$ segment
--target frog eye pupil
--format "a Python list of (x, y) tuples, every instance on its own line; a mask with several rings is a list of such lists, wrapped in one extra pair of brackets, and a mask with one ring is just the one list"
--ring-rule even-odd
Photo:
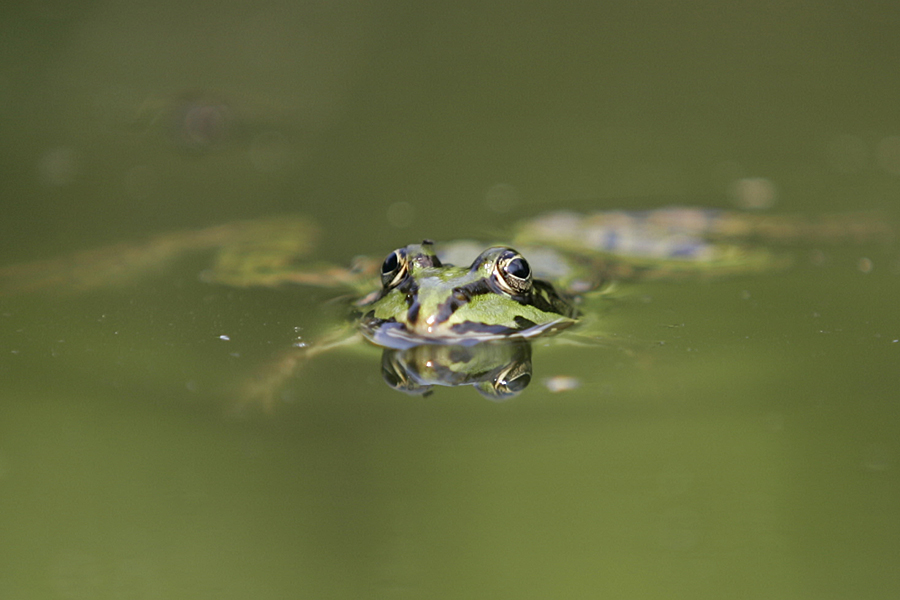
[(405, 278), (408, 271), (408, 259), (405, 250), (401, 249), (393, 252), (387, 256), (382, 266), (381, 278), (383, 287), (387, 289), (392, 289), (401, 283)]
[(395, 251), (388, 255), (384, 262), (382, 266), (382, 275), (390, 275), (394, 273), (397, 269), (399, 265), (398, 253)]
[(499, 258), (496, 264), (495, 277), (495, 281), (504, 292), (511, 294), (525, 294), (531, 289), (532, 283), (532, 273), (531, 268), (526, 260), (519, 254), (513, 250), (509, 249), (505, 249)]
[(512, 276), (523, 280), (528, 278), (531, 273), (530, 267), (523, 257), (517, 257), (509, 262), (506, 267), (506, 271)]

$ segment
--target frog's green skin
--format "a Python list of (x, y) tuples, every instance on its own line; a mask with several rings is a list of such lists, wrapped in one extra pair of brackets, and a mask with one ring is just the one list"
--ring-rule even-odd
[(511, 248), (492, 246), (477, 256), (469, 266), (444, 265), (436, 253), (432, 242), (427, 241), (396, 250), (387, 256), (382, 267), (382, 286), (356, 303), (359, 314), (359, 327), (365, 337), (379, 346), (401, 348), (431, 343), (471, 344), (510, 338), (528, 338), (561, 330), (573, 324), (578, 314), (572, 298), (543, 279), (535, 279), (530, 265), (523, 256)]

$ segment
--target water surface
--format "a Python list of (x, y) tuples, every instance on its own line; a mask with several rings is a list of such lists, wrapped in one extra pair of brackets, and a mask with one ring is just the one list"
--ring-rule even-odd
[[(817, 245), (785, 250), (797, 258), (793, 270), (717, 281), (623, 284), (616, 297), (594, 302), (607, 341), (598, 347), (540, 343), (534, 348), (535, 382), (521, 397), (497, 405), (464, 388), (416, 399), (392, 391), (381, 382), (379, 352), (332, 353), (304, 366), (270, 413), (239, 403), (240, 382), (300, 336), (312, 336), (334, 312), (327, 290), (239, 290), (202, 284), (205, 256), (190, 257), (121, 286), (77, 292), (64, 286), (0, 297), (0, 590), (2, 598), (595, 598), (895, 598), (900, 591), (896, 562), (900, 529), (898, 458), (898, 252), (889, 244)], [(87, 10), (48, 3), (5, 12), (0, 97), (5, 209), (0, 231), (2, 264), (52, 257), (156, 233), (272, 214), (304, 213), (323, 225), (315, 258), (344, 261), (363, 251), (379, 255), (421, 238), (494, 237), (513, 221), (549, 207), (650, 208), (673, 202), (728, 207), (749, 199), (774, 200), (771, 211), (817, 213), (871, 208), (898, 222), (900, 131), (896, 109), (897, 14), (875, 6), (700, 5), (688, 11), (653, 2), (621, 8), (552, 8), (525, 3), (438, 7), (354, 3), (280, 4), (228, 11), (202, 3), (142, 9), (99, 3)], [(578, 389), (552, 394), (542, 383), (553, 375), (578, 378)]]

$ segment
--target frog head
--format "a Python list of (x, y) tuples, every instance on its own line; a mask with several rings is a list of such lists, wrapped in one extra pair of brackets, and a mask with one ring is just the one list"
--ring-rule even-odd
[(511, 338), (529, 338), (558, 331), (574, 323), (578, 313), (571, 300), (547, 281), (535, 278), (525, 257), (512, 248), (498, 246), (486, 249), (468, 266), (456, 266), (442, 263), (435, 252), (433, 243), (427, 240), (392, 251), (383, 262), (381, 270), (381, 288), (358, 301), (361, 331), (371, 341), (381, 346), (400, 348), (430, 343), (447, 344), (469, 344)]

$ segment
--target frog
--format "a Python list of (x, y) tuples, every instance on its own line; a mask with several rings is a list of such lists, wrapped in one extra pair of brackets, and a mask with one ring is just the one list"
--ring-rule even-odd
[[(271, 404), (276, 390), (284, 386), (302, 364), (321, 353), (360, 343), (383, 349), (382, 371), (387, 384), (408, 393), (426, 394), (438, 385), (473, 385), (486, 396), (507, 398), (522, 391), (530, 380), (530, 359), (513, 361), (508, 357), (525, 355), (521, 345), (574, 330), (593, 317), (582, 309), (584, 298), (611, 290), (621, 281), (730, 276), (783, 269), (792, 263), (789, 255), (771, 249), (776, 243), (887, 240), (892, 236), (892, 227), (877, 215), (862, 213), (812, 218), (684, 207), (635, 211), (549, 212), (518, 222), (507, 240), (489, 243), (467, 240), (438, 243), (428, 239), (391, 250), (382, 259), (366, 256), (354, 258), (349, 267), (307, 261), (320, 233), (317, 226), (304, 216), (259, 219), (160, 235), (138, 244), (124, 244), (67, 257), (0, 269), (0, 292), (41, 290), (53, 285), (83, 291), (113, 280), (127, 281), (191, 251), (211, 250), (216, 258), (200, 275), (202, 281), (219, 286), (264, 287), (314, 286), (349, 292), (347, 320), (318, 339), (296, 344), (254, 378), (241, 394)], [(511, 363), (529, 364), (528, 369), (506, 368)]]
[(401, 348), (430, 344), (446, 344), (471, 345), (483, 342), (517, 338), (526, 339), (558, 332), (574, 324), (579, 316), (572, 297), (548, 280), (536, 278), (528, 261), (521, 253), (510, 247), (492, 246), (480, 253), (469, 265), (461, 266), (443, 263), (434, 249), (434, 241), (425, 240), (420, 244), (414, 244), (392, 251), (381, 265), (381, 287), (357, 301), (359, 330), (366, 339), (380, 347)]

